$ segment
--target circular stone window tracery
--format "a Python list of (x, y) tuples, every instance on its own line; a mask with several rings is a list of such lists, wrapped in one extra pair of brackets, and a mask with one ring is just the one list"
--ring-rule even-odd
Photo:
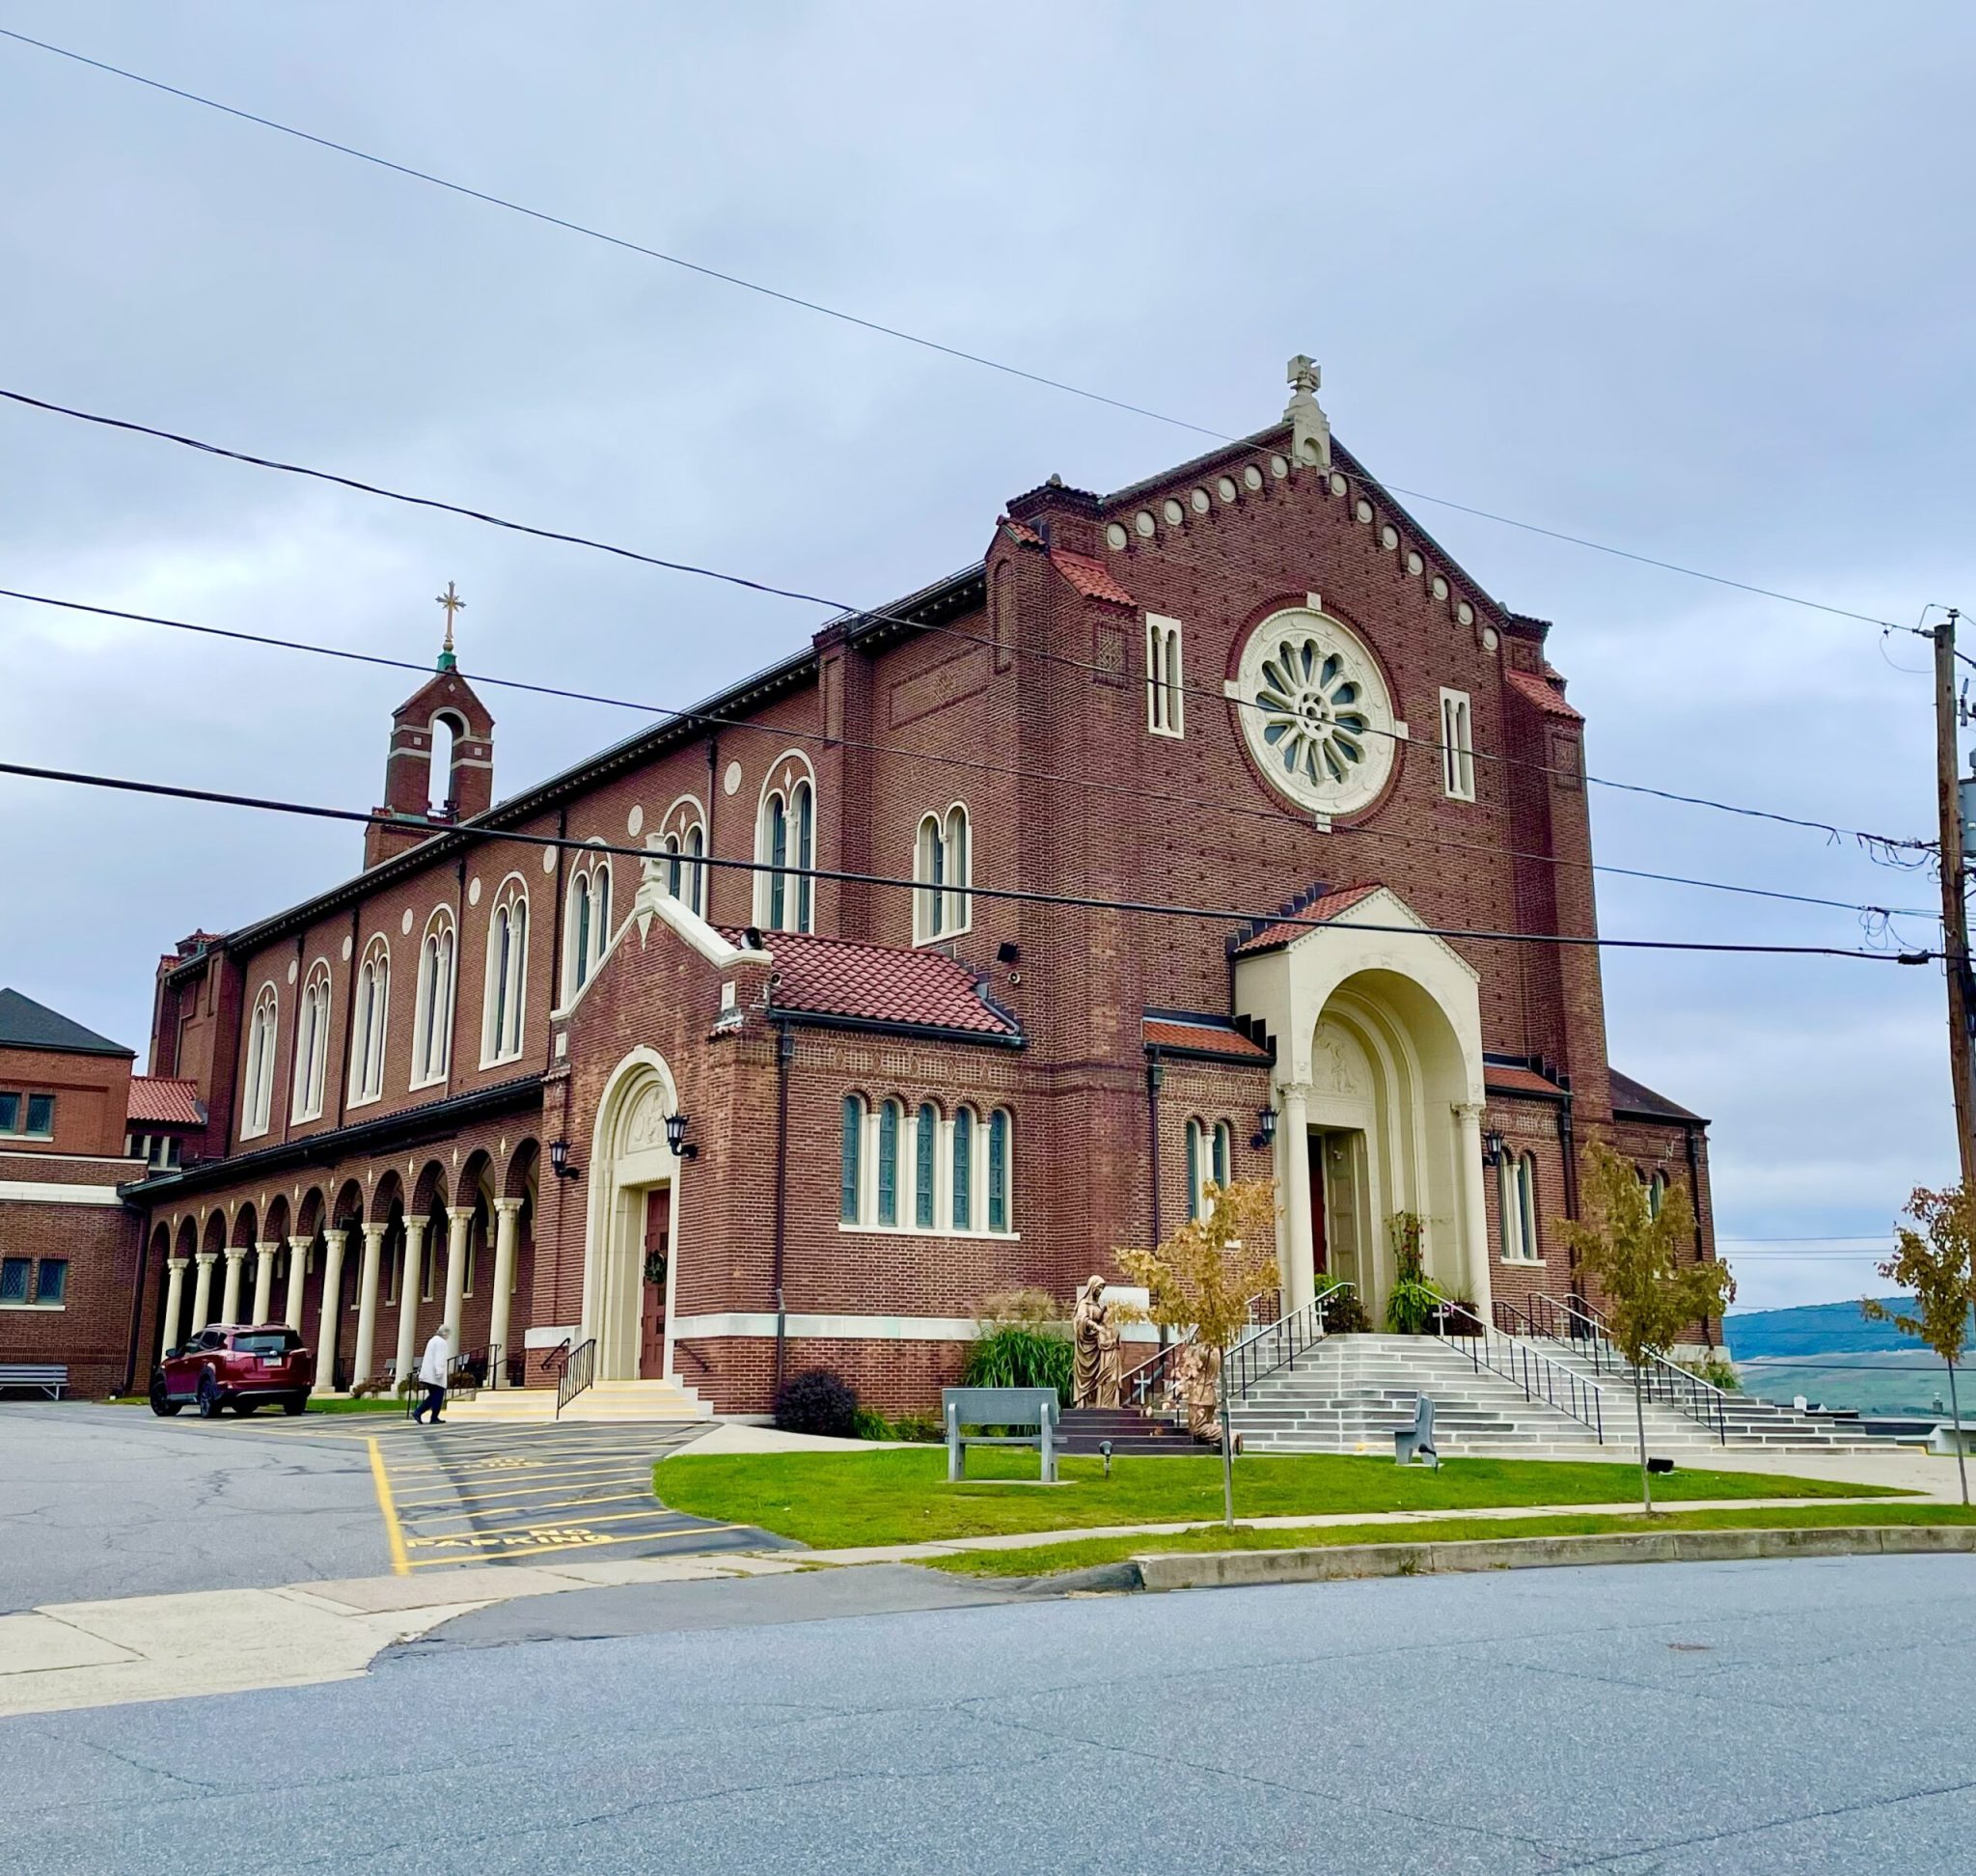
[(1244, 648), (1236, 679), (1244, 737), (1259, 767), (1278, 793), (1304, 808), (1327, 814), (1347, 814), (1370, 804), (1384, 788), (1395, 759), (1395, 721), (1386, 685), (1370, 652), (1351, 629), (1322, 614), (1300, 608), (1279, 612), (1256, 625)]

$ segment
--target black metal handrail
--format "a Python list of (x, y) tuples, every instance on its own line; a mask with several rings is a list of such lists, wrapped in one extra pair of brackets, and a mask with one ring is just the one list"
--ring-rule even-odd
[[(1442, 1339), (1456, 1355), (1467, 1357), (1475, 1370), (1486, 1367), (1521, 1388), (1528, 1400), (1541, 1400), (1591, 1429), (1598, 1443), (1604, 1444), (1603, 1392), (1597, 1384), (1534, 1349), (1517, 1337), (1491, 1327), (1465, 1305), (1444, 1301), (1434, 1311), (1442, 1324)], [(1461, 1324), (1450, 1332), (1450, 1323)]]
[[(1194, 1345), (1197, 1333), (1190, 1328), (1185, 1335), (1166, 1344), (1120, 1377), (1120, 1403), (1150, 1417), (1169, 1410), (1172, 1397), (1173, 1366), (1182, 1351)], [(1251, 1331), (1269, 1327), (1278, 1315), (1280, 1291), (1273, 1287), (1247, 1299), (1246, 1311)]]
[(1257, 1327), (1231, 1346), (1223, 1367), (1223, 1383), (1230, 1400), (1245, 1399), (1252, 1387), (1268, 1375), (1285, 1367), (1294, 1369), (1295, 1360), (1325, 1338), (1324, 1313), (1330, 1301), (1355, 1286), (1340, 1280), (1320, 1292), (1309, 1303), (1273, 1322)]
[(556, 1413), (558, 1419), (567, 1405), (593, 1383), (595, 1374), (596, 1341), (590, 1338), (569, 1351), (563, 1364), (559, 1381)]
[[(1508, 1313), (1523, 1316), (1536, 1334), (1565, 1344), (1601, 1373), (1633, 1386), (1636, 1372), (1611, 1338), (1610, 1326), (1604, 1314), (1582, 1300), (1532, 1296), (1523, 1310), (1504, 1299), (1497, 1302), (1498, 1323)], [(1727, 1400), (1724, 1392), (1651, 1350), (1636, 1374), (1642, 1398), (1671, 1407), (1713, 1432), (1722, 1446), (1727, 1444)]]

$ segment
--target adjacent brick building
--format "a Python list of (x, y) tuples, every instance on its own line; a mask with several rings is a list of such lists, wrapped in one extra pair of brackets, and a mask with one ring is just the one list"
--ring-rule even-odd
[(317, 1340), (325, 1377), (389, 1374), (444, 1320), (519, 1380), (539, 1381), (559, 1349), (594, 1339), (605, 1377), (676, 1377), (729, 1412), (764, 1409), (779, 1372), (827, 1363), (883, 1406), (923, 1406), (952, 1370), (981, 1297), (1022, 1283), (1058, 1294), (1185, 1217), (1209, 1177), (1276, 1177), (1283, 1290), (1294, 1305), (1325, 1271), (1355, 1281), (1374, 1313), (1391, 1279), (1390, 1217), (1421, 1215), (1429, 1272), (1487, 1311), (1577, 1287), (1557, 1225), (1574, 1211), (1577, 1145), (1598, 1133), (1697, 1198), (1696, 1255), (1711, 1255), (1704, 1122), (1607, 1067), (1598, 951), (1595, 919), (1580, 717), (1549, 659), (1550, 626), (1500, 605), (1330, 434), (1303, 362), (1281, 425), (1109, 496), (1048, 482), (1008, 503), (978, 561), (883, 610), (835, 620), (786, 661), (493, 806), (494, 721), (447, 652), (392, 722), (383, 803), (359, 874), (240, 931), (194, 934), (159, 964), (151, 1062), (203, 1116), (184, 1161), (129, 1188), (145, 1218), (147, 1350), (210, 1317), (285, 1315)]

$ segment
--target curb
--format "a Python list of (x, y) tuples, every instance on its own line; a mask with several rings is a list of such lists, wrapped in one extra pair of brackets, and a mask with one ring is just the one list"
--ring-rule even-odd
[(1325, 1547), (1274, 1551), (1169, 1552), (1131, 1559), (1139, 1586), (1150, 1591), (1598, 1564), (1720, 1561), (1860, 1555), (1976, 1554), (1976, 1525), (1796, 1528), (1596, 1534)]

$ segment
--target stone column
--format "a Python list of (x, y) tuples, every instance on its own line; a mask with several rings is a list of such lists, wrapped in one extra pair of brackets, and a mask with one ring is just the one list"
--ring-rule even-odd
[(502, 1387), (502, 1377), (510, 1350), (507, 1347), (510, 1329), (510, 1303), (518, 1237), (518, 1219), (523, 1200), (504, 1197), (493, 1200), (496, 1217), (493, 1284), (489, 1337), (491, 1350), (498, 1347), (501, 1352), (496, 1371), (489, 1376), (489, 1386)]
[(423, 1217), (407, 1216), (404, 1220), (404, 1238), (398, 1292), (398, 1319), (394, 1380), (401, 1385), (412, 1372), (417, 1360), (417, 1328), (420, 1300), (419, 1282), (428, 1220)]
[(230, 1323), (236, 1323), (240, 1320), (239, 1311), (246, 1250), (246, 1246), (229, 1246), (224, 1253), (226, 1263), (222, 1305), (220, 1320)]
[(302, 1333), (308, 1255), (314, 1240), (303, 1236), (290, 1236), (288, 1240), (289, 1265), (288, 1274), (285, 1317), (288, 1326), (298, 1334)]
[(213, 1268), (218, 1259), (218, 1253), (201, 1251), (196, 1255), (196, 1271), (192, 1320), (189, 1333), (196, 1337), (207, 1324), (210, 1318), (211, 1284)]
[(389, 1228), (384, 1223), (366, 1223), (363, 1228), (363, 1246), (359, 1286), (359, 1309), (356, 1346), (352, 1369), (353, 1383), (370, 1380), (373, 1371), (377, 1298), (384, 1238)]
[(178, 1344), (178, 1327), (182, 1313), (183, 1281), (188, 1259), (173, 1255), (167, 1259), (168, 1286), (161, 1328), (160, 1354)]
[(449, 1352), (456, 1358), (462, 1345), (462, 1316), (466, 1259), (474, 1208), (470, 1206), (450, 1206), (448, 1210), (449, 1226), (445, 1288), (445, 1324), (449, 1330)]
[(253, 1322), (265, 1325), (270, 1319), (274, 1265), (279, 1249), (278, 1241), (269, 1240), (258, 1242), (256, 1274), (253, 1297)]
[(1481, 1137), (1482, 1105), (1478, 1103), (1456, 1103), (1452, 1110), (1457, 1168), (1457, 1188), (1460, 1212), (1457, 1228), (1462, 1240), (1457, 1267), (1466, 1275), (1467, 1287), (1484, 1323), (1493, 1321), (1493, 1303)]
[(1309, 1172), (1307, 1087), (1290, 1083), (1279, 1090), (1278, 1140), (1281, 1150), (1281, 1175), (1287, 1229), (1289, 1289), (1283, 1300), (1286, 1314), (1308, 1304), (1315, 1295), (1314, 1248)]
[(316, 1375), (314, 1393), (319, 1396), (336, 1393), (334, 1376), (341, 1282), (341, 1268), (348, 1234), (346, 1230), (329, 1230), (324, 1233), (325, 1254), (320, 1310), (320, 1331), (316, 1354)]

